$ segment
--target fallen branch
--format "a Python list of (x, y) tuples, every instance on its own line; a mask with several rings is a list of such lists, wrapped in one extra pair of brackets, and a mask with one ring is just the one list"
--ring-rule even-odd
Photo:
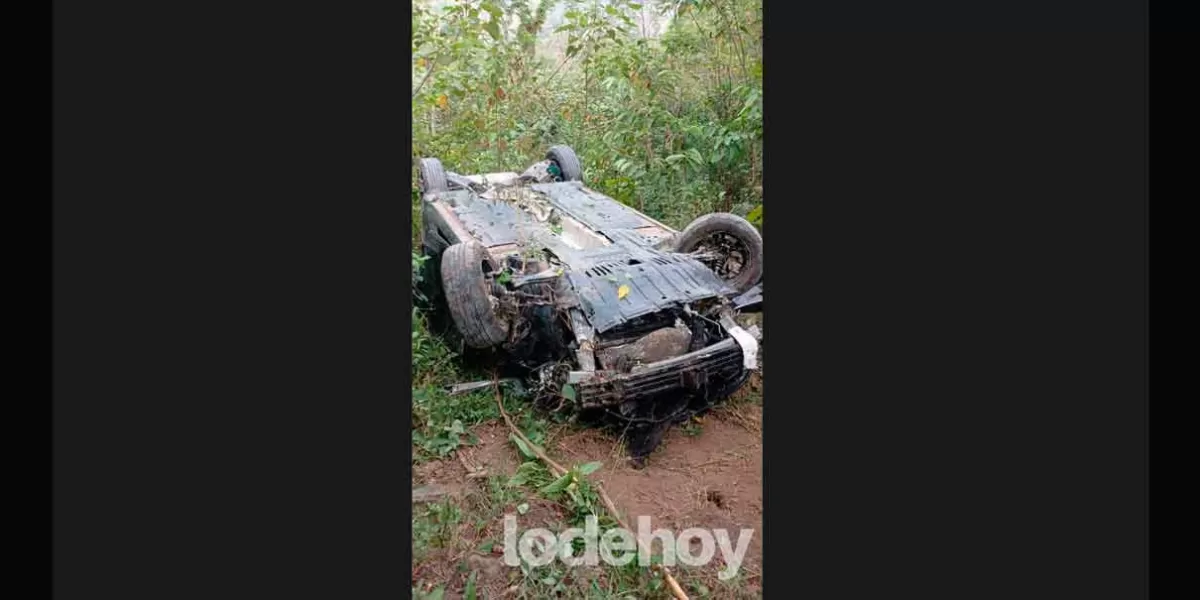
[[(503, 407), (503, 399), (498, 379), (494, 379), (495, 398), (501, 415), (512, 432), (528, 446), (531, 451), (559, 477), (566, 475), (568, 470), (550, 458), (541, 447), (533, 443), (516, 425)], [(599, 482), (592, 482), (604, 505), (614, 519), (627, 531), (633, 531), (617, 509), (615, 504)], [(688, 597), (679, 584), (665, 566), (658, 564), (651, 567), (662, 574), (674, 597), (680, 600), (688, 600)], [(649, 553), (651, 548), (643, 546), (645, 542), (640, 537), (637, 542)]]
[(421, 81), (420, 81), (418, 85), (413, 91), (412, 96), (412, 100), (415, 100), (418, 94), (423, 87), (433, 71), (435, 65), (435, 61), (430, 61), (430, 65)]
[(708, 466), (727, 463), (731, 461), (744, 460), (746, 456), (730, 451), (725, 451), (726, 456), (693, 465), (684, 465), (681, 467), (674, 467), (664, 464), (657, 467), (662, 469), (685, 474), (690, 474), (694, 473), (698, 470)]
[[(632, 531), (629, 525), (621, 516), (614, 503), (602, 486), (597, 481), (594, 486), (606, 508), (617, 522), (627, 531)], [(661, 565), (653, 565), (663, 576), (674, 596), (680, 600), (688, 600), (688, 597), (666, 567)], [(646, 543), (640, 538), (638, 540), (639, 545)], [(648, 554), (651, 548), (645, 548)]]
[[(463, 393), (493, 386), (496, 382), (489, 380), (483, 380), (479, 381), (453, 384), (447, 387), (447, 394), (452, 396)], [(499, 383), (519, 383), (519, 379), (514, 378), (499, 379)]]
[(532, 452), (552, 469), (559, 478), (564, 475), (569, 471), (557, 463), (549, 458), (541, 448), (526, 437), (516, 425), (503, 407), (502, 396), (497, 380), (494, 382), (495, 396), (498, 406), (501, 415), (512, 432), (528, 445)]

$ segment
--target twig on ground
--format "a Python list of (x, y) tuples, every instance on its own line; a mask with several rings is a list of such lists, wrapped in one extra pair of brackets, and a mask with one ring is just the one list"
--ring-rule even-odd
[(472, 465), (467, 459), (464, 453), (456, 452), (456, 456), (466, 472), (466, 479), (477, 479), (484, 478), (488, 476), (487, 468), (476, 464)]
[(610, 454), (611, 457), (616, 458), (619, 456), (619, 451), (626, 438), (625, 437), (629, 429), (632, 425), (632, 421), (628, 421), (617, 440), (614, 444)]
[(501, 415), (512, 432), (528, 445), (531, 451), (554, 471), (556, 476), (560, 477), (566, 474), (568, 470), (547, 456), (540, 446), (536, 445), (527, 437), (523, 433), (514, 423), (503, 406), (502, 395), (498, 383), (494, 387), (496, 400)]
[(744, 460), (746, 456), (731, 451), (727, 451), (726, 454), (732, 456), (728, 456), (711, 460), (695, 465), (687, 467), (690, 470), (698, 469), (707, 466), (724, 463), (733, 460)]

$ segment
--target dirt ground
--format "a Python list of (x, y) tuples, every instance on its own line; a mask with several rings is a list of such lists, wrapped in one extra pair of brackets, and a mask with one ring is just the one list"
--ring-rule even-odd
[[(677, 533), (688, 527), (725, 528), (734, 540), (742, 528), (755, 530), (741, 568), (738, 597), (758, 595), (761, 582), (762, 538), (762, 405), (746, 396), (761, 397), (761, 380), (756, 374), (733, 401), (684, 426), (672, 428), (641, 470), (630, 467), (616, 436), (594, 429), (576, 429), (564, 426), (547, 433), (546, 452), (559, 463), (581, 464), (598, 460), (604, 465), (588, 478), (602, 483), (627, 522), (636, 529), (637, 516), (649, 516), (653, 527), (669, 528)], [(519, 464), (517, 451), (508, 440), (509, 431), (503, 421), (492, 421), (473, 428), (479, 444), (460, 448), (451, 457), (414, 466), (413, 488), (436, 496), (456, 499), (469, 509), (486, 493), (487, 477), (511, 476)], [(440, 581), (448, 583), (446, 598), (458, 597), (452, 590), (461, 590), (465, 570), (479, 571), (478, 597), (497, 598), (512, 594), (517, 569), (504, 566), (500, 559), (502, 548), (493, 546), (489, 551), (463, 551), (462, 547), (486, 540), (500, 540), (503, 536), (503, 513), (513, 513), (512, 506), (493, 509), (482, 522), (462, 524), (452, 537), (462, 538), (456, 547), (429, 553), (413, 564), (413, 581)], [(562, 508), (551, 502), (526, 497), (529, 508), (518, 520), (521, 528), (552, 525), (563, 522)], [(685, 588), (688, 577), (715, 583), (721, 555), (719, 551), (712, 565), (675, 572)], [(414, 515), (419, 509), (414, 499)]]
[(686, 428), (673, 428), (642, 470), (628, 464), (612, 436), (593, 430), (580, 431), (555, 439), (548, 452), (566, 461), (578, 464), (599, 460), (605, 465), (590, 478), (603, 485), (629, 524), (635, 528), (638, 516), (649, 516), (653, 527), (669, 528), (677, 533), (687, 528), (726, 529), (735, 540), (740, 529), (747, 528), (755, 531), (741, 569), (748, 582), (761, 577), (762, 537), (762, 470), (761, 405), (744, 405), (713, 412), (701, 419), (698, 433), (690, 434)]

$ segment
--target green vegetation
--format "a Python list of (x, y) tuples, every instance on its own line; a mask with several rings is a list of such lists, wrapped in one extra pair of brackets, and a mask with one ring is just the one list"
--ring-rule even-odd
[[(466, 173), (521, 169), (538, 160), (552, 143), (574, 146), (591, 186), (680, 229), (699, 214), (718, 210), (735, 212), (761, 223), (762, 137), (762, 0), (673, 0), (651, 3), (581, 0), (470, 0), (435, 8), (427, 3), (413, 7), (413, 155), (439, 157), (447, 167)], [(645, 35), (647, 19), (669, 22), (660, 36)], [(554, 10), (562, 11), (561, 22), (553, 28), (546, 21)], [(555, 42), (566, 44), (560, 53), (552, 49)]]

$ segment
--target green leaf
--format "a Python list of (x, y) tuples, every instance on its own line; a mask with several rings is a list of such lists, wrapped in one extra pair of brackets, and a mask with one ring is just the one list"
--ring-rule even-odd
[(497, 22), (500, 20), (503, 14), (502, 9), (492, 2), (485, 1), (481, 3), (481, 8), (490, 14), (493, 20)]
[(538, 472), (539, 466), (537, 462), (523, 462), (512, 477), (508, 480), (507, 485), (510, 487), (515, 487), (523, 485), (528, 481), (530, 477)]
[(496, 20), (491, 20), (483, 24), (484, 29), (486, 30), (493, 39), (498, 41), (501, 39), (498, 21)]
[(763, 205), (760, 204), (748, 213), (747, 220), (753, 224), (761, 225), (763, 216)]
[(540, 492), (544, 494), (555, 494), (560, 493), (566, 489), (573, 481), (573, 474), (569, 472), (547, 486), (541, 488)]
[(570, 401), (574, 402), (577, 398), (577, 394), (575, 388), (569, 383), (567, 383), (562, 386), (561, 393), (563, 397)]
[(476, 600), (477, 597), (476, 592), (476, 581), (477, 571), (473, 569), (467, 580), (464, 592), (464, 600)]
[(598, 461), (593, 461), (579, 466), (578, 469), (579, 473), (583, 475), (589, 475), (597, 470), (602, 467), (602, 462)]
[(510, 434), (509, 439), (514, 442), (521, 454), (527, 458), (531, 459), (535, 459), (537, 456), (525, 442), (524, 440), (514, 434)]

